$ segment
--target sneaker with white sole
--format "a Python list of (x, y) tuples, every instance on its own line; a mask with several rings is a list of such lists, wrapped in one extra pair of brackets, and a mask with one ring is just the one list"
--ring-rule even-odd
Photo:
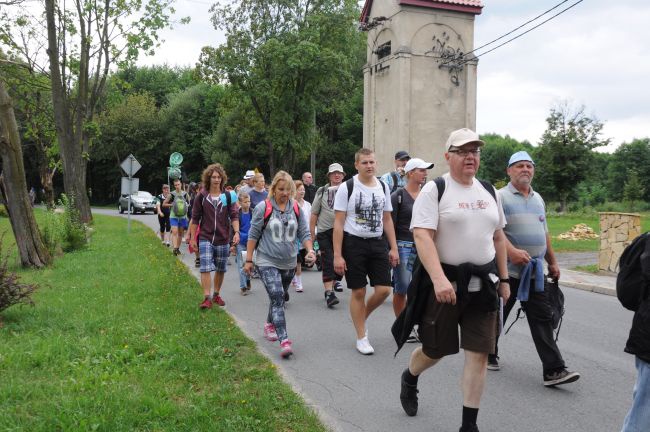
[(342, 292), (343, 290), (343, 288), (341, 282), (335, 280), (333, 284), (333, 290), (337, 292)]
[(264, 328), (264, 337), (268, 340), (273, 342), (278, 340), (278, 338), (274, 325), (271, 323), (265, 323)]
[(496, 371), (500, 370), (499, 359), (498, 355), (492, 354), (488, 354), (487, 367), (487, 369), (492, 371)]
[(543, 380), (544, 386), (552, 386), (565, 384), (577, 381), (580, 377), (580, 374), (577, 372), (570, 372), (565, 368), (560, 369), (549, 373), (544, 373)]
[(365, 337), (356, 341), (356, 347), (359, 352), (364, 355), (370, 355), (374, 353), (374, 349), (370, 344), (368, 339), (366, 335)]

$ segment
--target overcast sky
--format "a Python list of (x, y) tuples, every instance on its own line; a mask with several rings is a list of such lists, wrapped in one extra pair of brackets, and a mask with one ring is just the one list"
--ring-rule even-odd
[[(479, 133), (494, 132), (537, 144), (546, 126), (545, 120), (551, 107), (566, 99), (576, 106), (584, 105), (588, 114), (596, 117), (605, 123), (604, 136), (613, 139), (610, 151), (621, 143), (650, 136), (650, 44), (647, 40), (650, 20), (650, 0), (584, 0), (580, 4), (528, 34), (480, 58), (478, 68), (478, 94), (477, 129)], [(208, 10), (212, 2), (204, 0), (176, 0), (177, 17), (190, 16), (192, 20), (189, 25), (179, 26), (162, 34), (165, 42), (154, 57), (143, 58), (139, 64), (195, 65), (203, 45), (217, 45), (225, 39), (210, 23)], [(562, 0), (484, 0), (484, 12), (476, 17), (475, 46), (479, 46), (496, 38), (557, 4)], [(547, 17), (574, 3), (570, 0)]]

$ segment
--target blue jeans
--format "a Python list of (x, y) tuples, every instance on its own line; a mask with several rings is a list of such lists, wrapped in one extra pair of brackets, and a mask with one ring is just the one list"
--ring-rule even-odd
[(650, 424), (650, 364), (635, 356), (635, 361), (637, 372), (637, 378), (633, 392), (633, 403), (625, 419), (621, 432), (638, 432), (647, 431)]
[(240, 243), (236, 245), (236, 264), (238, 268), (240, 284), (240, 288), (246, 288), (247, 284), (250, 280), (243, 270), (243, 264), (242, 252), (246, 250), (246, 244)]
[(413, 264), (416, 254), (416, 249), (413, 242), (403, 241), (397, 241), (400, 264), (393, 269), (393, 292), (396, 293), (406, 295), (408, 287), (411, 281), (412, 275)]

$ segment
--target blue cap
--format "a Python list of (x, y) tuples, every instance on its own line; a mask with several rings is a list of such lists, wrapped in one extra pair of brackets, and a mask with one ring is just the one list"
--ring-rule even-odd
[(535, 164), (531, 156), (525, 151), (518, 151), (511, 156), (508, 163), (508, 167), (509, 167), (514, 164), (521, 161), (528, 161), (535, 165)]

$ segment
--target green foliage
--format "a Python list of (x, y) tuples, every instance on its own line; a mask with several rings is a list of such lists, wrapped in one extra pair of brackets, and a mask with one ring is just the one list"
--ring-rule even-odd
[(623, 196), (625, 201), (631, 204), (632, 208), (634, 208), (634, 203), (641, 200), (645, 193), (645, 189), (642, 184), (639, 177), (638, 171), (634, 169), (630, 169), (628, 173), (628, 178), (624, 186)]
[(586, 115), (584, 106), (577, 109), (572, 108), (566, 103), (557, 107), (552, 108), (547, 121), (547, 128), (542, 137), (541, 143), (533, 156), (536, 162), (536, 181), (537, 189), (548, 199), (556, 199), (560, 201), (563, 212), (566, 208), (567, 202), (577, 185), (588, 177), (593, 159), (592, 149), (605, 145), (610, 141), (600, 138), (603, 124), (596, 119)]
[(88, 243), (87, 238), (89, 231), (85, 224), (81, 222), (78, 211), (74, 205), (74, 200), (63, 193), (58, 203), (62, 211), (54, 209), (46, 211), (42, 222), (40, 226), (42, 239), (51, 255), (59, 255), (63, 252), (69, 252), (82, 249), (86, 247)]
[(0, 430), (40, 432), (59, 431), (243, 431), (259, 432), (292, 430), (304, 432), (322, 432), (326, 430), (314, 413), (280, 376), (274, 366), (241, 331), (228, 313), (214, 309), (206, 314), (197, 313), (196, 303), (201, 287), (183, 264), (161, 246), (153, 231), (139, 223), (132, 225), (131, 233), (127, 234), (125, 219), (96, 215), (93, 243), (85, 250), (62, 256), (52, 267), (39, 271), (21, 271), (22, 279), (30, 283), (47, 284), (52, 289), (39, 289), (34, 296), (36, 308), (11, 308), (3, 313), (4, 326), (0, 331), (2, 390), (0, 394)]
[(637, 179), (634, 180), (643, 191), (636, 199), (642, 199), (646, 201), (650, 201), (650, 138), (636, 139), (629, 143), (622, 143), (611, 156), (611, 160), (606, 170), (607, 176), (607, 183), (610, 194), (610, 199), (615, 200), (621, 200), (626, 199), (624, 195), (625, 191), (625, 186), (629, 181), (631, 173), (634, 172)]
[(494, 184), (501, 182), (500, 184), (507, 184), (509, 179), (506, 173), (508, 162), (512, 154), (523, 149), (531, 154), (533, 147), (526, 141), (520, 142), (507, 135), (504, 137), (497, 134), (491, 133), (480, 136), (486, 144), (482, 149), (481, 154), (481, 162), (478, 174), (479, 178), (487, 180)]
[(580, 183), (580, 184), (577, 188), (577, 204), (584, 207), (593, 206), (605, 203), (608, 197), (608, 192), (606, 186), (600, 183), (585, 182)]
[(0, 217), (3, 218), (8, 218), (9, 216), (9, 215), (6, 208), (4, 204), (0, 204)]
[(26, 284), (20, 282), (20, 277), (14, 272), (10, 271), (8, 267), (9, 255), (3, 253), (3, 246), (4, 234), (0, 239), (0, 312), (16, 304), (35, 305), (31, 297), (34, 292), (38, 288), (36, 284)]

